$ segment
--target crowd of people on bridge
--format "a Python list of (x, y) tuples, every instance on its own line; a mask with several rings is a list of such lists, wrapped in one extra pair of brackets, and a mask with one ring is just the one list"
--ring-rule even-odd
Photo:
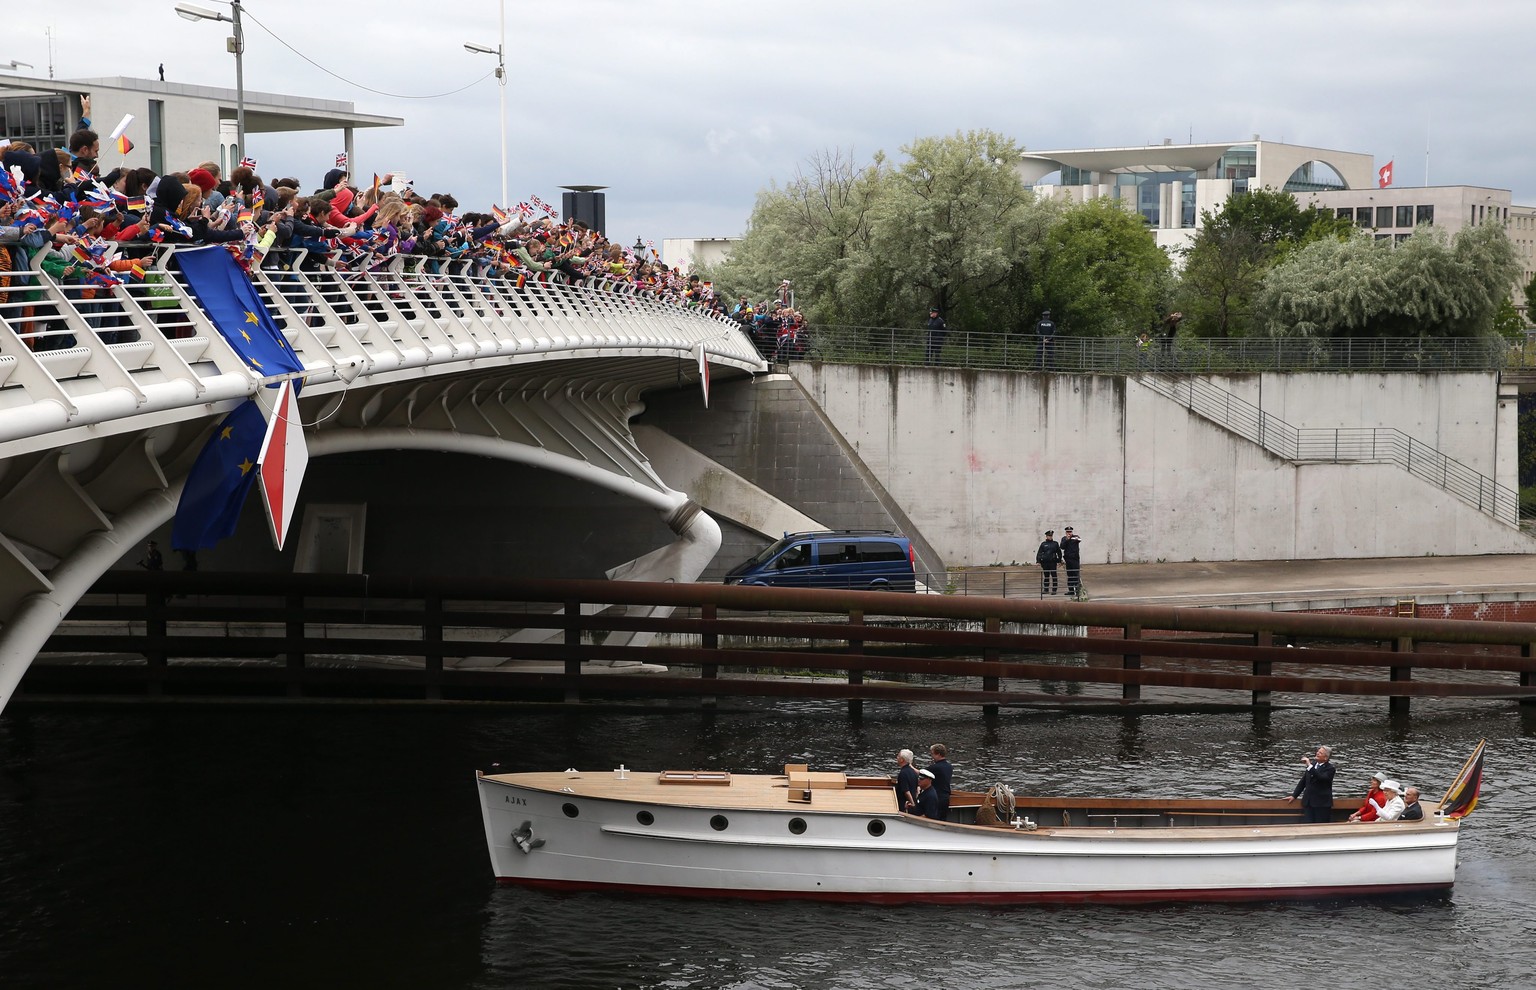
[[(74, 344), (69, 334), (25, 332), (52, 315), (36, 282), (38, 270), (71, 289), (71, 296), (88, 302), (126, 282), (157, 279), (151, 262), (162, 245), (224, 245), (242, 267), (326, 267), (353, 273), (379, 272), (403, 255), (424, 272), (437, 273), (455, 261), (455, 272), (514, 281), (565, 281), (643, 293), (729, 317), (728, 308), (709, 284), (662, 263), (658, 253), (640, 242), (628, 249), (538, 200), (484, 212), (459, 212), (459, 201), (450, 193), (421, 194), (404, 177), (373, 175), (371, 182), (355, 183), (340, 158), (308, 195), (298, 177), (264, 179), (249, 158), (225, 176), (217, 162), (203, 161), (184, 170), (158, 174), (146, 167), (101, 169), (101, 138), (91, 127), (88, 96), (82, 100), (84, 116), (65, 148), (39, 149), (24, 141), (0, 139), (0, 307), (23, 327), (23, 336), (35, 350)], [(771, 325), (775, 345), (785, 319), (777, 314)]]

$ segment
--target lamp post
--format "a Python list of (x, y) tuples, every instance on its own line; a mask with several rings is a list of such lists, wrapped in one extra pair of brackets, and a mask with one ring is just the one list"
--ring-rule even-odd
[(500, 93), (499, 103), (501, 147), (501, 200), (499, 205), (505, 207), (509, 201), (507, 189), (507, 133), (506, 110), (506, 79), (504, 58), (505, 38), (505, 0), (502, 0), (500, 14), (500, 43), (494, 48), (472, 43), (465, 43), (463, 47), (469, 52), (483, 54), (494, 54), (498, 60), (496, 71)]
[(250, 155), (246, 145), (243, 76), (243, 30), (241, 20), (241, 0), (228, 0), (231, 11), (231, 16), (185, 3), (175, 5), (177, 15), (189, 21), (209, 20), (232, 23), (233, 36), (227, 40), (227, 49), (235, 56), (237, 103), (237, 141), (239, 158)]
[(14, 60), (9, 60), (8, 62), (0, 63), (0, 71), (16, 71), (23, 67), (30, 69), (34, 67), (31, 64)]

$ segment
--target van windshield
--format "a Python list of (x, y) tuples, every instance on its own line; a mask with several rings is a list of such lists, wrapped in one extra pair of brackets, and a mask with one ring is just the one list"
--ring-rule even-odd
[(747, 563), (750, 565), (757, 565), (765, 563), (781, 551), (790, 541), (782, 539), (771, 544), (755, 556)]

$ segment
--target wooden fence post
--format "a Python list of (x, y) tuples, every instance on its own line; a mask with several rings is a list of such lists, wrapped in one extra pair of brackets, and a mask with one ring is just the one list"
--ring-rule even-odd
[[(701, 635), (701, 647), (713, 655), (719, 650), (719, 635), (713, 628), (709, 628), (717, 619), (718, 609), (714, 603), (705, 603), (700, 606), (700, 619), (706, 626)], [(714, 681), (718, 678), (718, 663), (706, 662), (701, 665), (701, 679)], [(702, 698), (703, 705), (710, 708), (717, 706), (717, 696), (709, 695)]]
[[(1407, 715), (1410, 709), (1410, 696), (1393, 694), (1389, 698), (1389, 713)], [(1412, 677), (1412, 665), (1394, 665), (1390, 668), (1389, 679), (1393, 683), (1410, 681)], [(1415, 648), (1414, 639), (1410, 636), (1403, 636), (1395, 639), (1393, 643), (1393, 653), (1413, 654)]]
[[(1000, 619), (995, 616), (987, 616), (984, 621), (984, 632), (994, 636), (1000, 633)], [(982, 681), (982, 690), (996, 692), (1000, 690), (1000, 678), (995, 675), (984, 675)], [(983, 648), (983, 662), (998, 662), (1000, 658), (1000, 651), (994, 646), (988, 646)], [(999, 706), (995, 704), (984, 704), (983, 709), (984, 716), (995, 717), (999, 711)]]
[(424, 656), (424, 694), (427, 699), (438, 700), (442, 698), (442, 683), (444, 667), (443, 636), (443, 600), (441, 595), (429, 594), (423, 599), (421, 636)]
[[(1254, 690), (1251, 694), (1251, 704), (1256, 707), (1270, 706), (1271, 702), (1271, 692), (1267, 690)], [(1257, 676), (1268, 676), (1272, 674), (1273, 662), (1266, 660), (1255, 660), (1252, 665), (1252, 675)], [(1262, 630), (1254, 634), (1253, 639), (1255, 647), (1268, 647), (1273, 645), (1273, 633), (1269, 630)]]
[[(1127, 681), (1122, 686), (1122, 699), (1128, 701), (1140, 700), (1141, 694), (1140, 684)], [(1123, 656), (1122, 669), (1126, 671), (1140, 670), (1141, 664), (1141, 654), (1127, 654)], [(1126, 624), (1124, 637), (1128, 642), (1142, 639), (1142, 628), (1140, 624)]]
[[(860, 610), (850, 610), (848, 623), (850, 631), (846, 653), (852, 656), (861, 656), (864, 651), (864, 640), (852, 634), (864, 625), (864, 612)], [(850, 667), (848, 673), (848, 682), (850, 686), (863, 685), (863, 670)], [(851, 698), (849, 702), (849, 714), (853, 717), (860, 717), (863, 712), (863, 699)]]
[(568, 600), (565, 604), (565, 634), (564, 638), (565, 652), (564, 671), (566, 684), (564, 699), (566, 703), (579, 703), (580, 697), (582, 627), (581, 601)]
[(303, 682), (306, 660), (305, 596), (301, 594), (287, 594), (285, 598), (285, 658), (286, 679), (285, 692), (288, 697), (301, 697), (304, 693)]

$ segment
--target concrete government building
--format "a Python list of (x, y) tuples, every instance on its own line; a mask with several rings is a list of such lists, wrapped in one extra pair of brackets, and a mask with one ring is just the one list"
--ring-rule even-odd
[(1452, 235), (1465, 227), (1491, 222), (1504, 224), (1519, 256), (1522, 274), (1512, 293), (1517, 308), (1524, 309), (1523, 287), (1536, 273), (1536, 207), (1513, 205), (1510, 190), (1464, 185), (1378, 187), (1376, 162), (1370, 155), (1260, 140), (1256, 134), (1252, 141), (1208, 144), (1164, 144), (1136, 147), (1023, 152), (1017, 167), (1022, 180), (1038, 194), (1078, 202), (1107, 197), (1142, 215), (1161, 247), (1176, 251), (1189, 245), (1199, 230), (1203, 211), (1218, 212), (1230, 196), (1256, 187), (1290, 192), (1302, 206), (1329, 209), (1371, 231), (1377, 239), (1401, 241), (1420, 223), (1434, 224)]

